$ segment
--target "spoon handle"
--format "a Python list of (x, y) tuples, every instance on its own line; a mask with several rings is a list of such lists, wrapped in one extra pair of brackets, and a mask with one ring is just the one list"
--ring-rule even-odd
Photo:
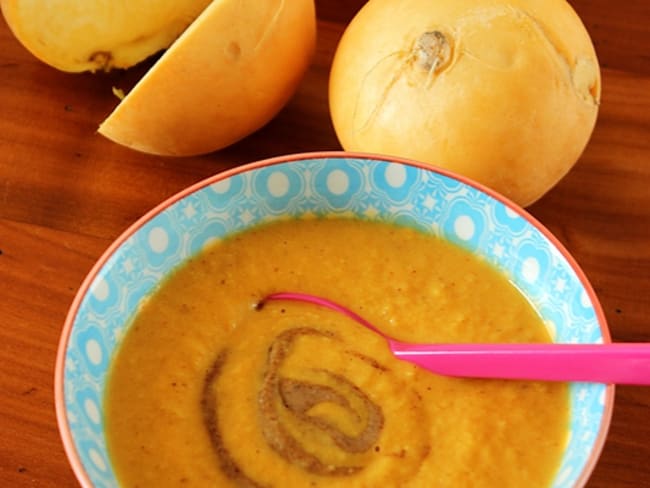
[(566, 381), (650, 385), (650, 344), (639, 343), (588, 344), (411, 344), (389, 339), (390, 349), (397, 358), (416, 364), (437, 374), (462, 377), (516, 379), (548, 381)]

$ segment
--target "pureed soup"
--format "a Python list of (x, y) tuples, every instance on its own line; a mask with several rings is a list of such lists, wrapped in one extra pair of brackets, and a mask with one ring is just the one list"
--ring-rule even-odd
[(215, 243), (175, 271), (138, 311), (113, 360), (105, 398), (106, 432), (110, 456), (120, 483), (126, 487), (194, 486), (461, 487), (540, 487), (550, 485), (568, 439), (569, 393), (565, 383), (462, 379), (439, 376), (392, 357), (384, 340), (341, 314), (311, 304), (275, 301), (258, 306), (263, 297), (277, 291), (298, 291), (323, 296), (347, 306), (396, 339), (415, 342), (550, 342), (548, 334), (537, 312), (505, 277), (479, 258), (454, 245), (412, 229), (385, 224), (343, 219), (313, 219), (267, 224)]

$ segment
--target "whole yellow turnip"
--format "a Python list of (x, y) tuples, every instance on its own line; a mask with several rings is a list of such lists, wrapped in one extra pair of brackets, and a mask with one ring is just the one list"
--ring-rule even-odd
[(63, 71), (74, 72), (105, 70), (130, 67), (158, 51), (168, 47), (211, 1), (208, 0), (0, 0), (0, 7), (8, 25), (18, 40), (35, 56), (47, 64)]
[(329, 98), (332, 121), (341, 144), (347, 150), (380, 153), (415, 159), (448, 169), (480, 182), (524, 206), (536, 201), (558, 182), (577, 161), (591, 136), (597, 118), (601, 86), (599, 65), (591, 39), (579, 17), (566, 0), (370, 0), (348, 26), (337, 48), (330, 76)]

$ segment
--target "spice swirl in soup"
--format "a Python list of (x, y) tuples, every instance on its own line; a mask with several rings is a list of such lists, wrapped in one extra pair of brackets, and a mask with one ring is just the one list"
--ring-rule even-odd
[(345, 487), (384, 486), (449, 486), (460, 487), (549, 486), (557, 469), (568, 438), (569, 397), (567, 384), (555, 383), (460, 379), (439, 376), (392, 357), (383, 339), (337, 312), (303, 303), (274, 301), (255, 307), (267, 294), (288, 289), (325, 296), (355, 310), (392, 337), (412, 342), (549, 342), (549, 336), (537, 312), (504, 275), (479, 258), (447, 242), (409, 228), (350, 219), (310, 219), (266, 224), (216, 242), (181, 266), (156, 290), (136, 314), (113, 360), (105, 399), (107, 436), (111, 460), (123, 486), (237, 486), (246, 487), (301, 486)]

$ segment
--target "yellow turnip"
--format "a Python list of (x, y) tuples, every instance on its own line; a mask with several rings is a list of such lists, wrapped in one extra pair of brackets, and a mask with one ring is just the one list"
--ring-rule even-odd
[(452, 170), (492, 188), (522, 205), (528, 205), (540, 198), (564, 176), (577, 161), (591, 136), (597, 116), (601, 89), (599, 65), (590, 37), (579, 17), (566, 0), (370, 0), (350, 23), (337, 48), (330, 76), (330, 113), (341, 145), (348, 150), (381, 153), (415, 159)]

